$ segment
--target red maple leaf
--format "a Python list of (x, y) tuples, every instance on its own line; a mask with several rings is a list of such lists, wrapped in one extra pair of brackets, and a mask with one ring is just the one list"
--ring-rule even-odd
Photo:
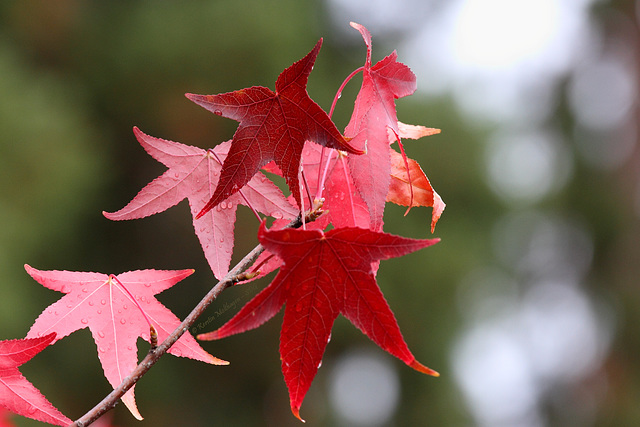
[(228, 157), (224, 162), (219, 183), (213, 195), (198, 216), (202, 215), (236, 192), (249, 181), (256, 172), (270, 161), (274, 161), (281, 169), (292, 194), (300, 207), (299, 173), (300, 159), (305, 141), (309, 140), (324, 146), (357, 154), (363, 153), (351, 147), (322, 108), (309, 97), (306, 89), (307, 81), (322, 43), (321, 38), (312, 51), (303, 58), (284, 70), (277, 79), (274, 92), (267, 87), (255, 86), (228, 93), (213, 95), (185, 94), (189, 99), (215, 114), (239, 121), (240, 125), (234, 135)]
[(292, 413), (299, 418), (299, 408), (319, 367), (335, 318), (341, 313), (378, 345), (416, 370), (433, 375), (439, 375), (418, 362), (407, 347), (394, 316), (376, 282), (372, 267), (375, 261), (402, 256), (436, 243), (438, 239), (416, 240), (358, 228), (336, 228), (327, 232), (295, 229), (267, 230), (263, 222), (257, 236), (264, 247), (282, 259), (283, 265), (272, 283), (244, 306), (232, 319), (216, 331), (198, 336), (199, 339), (211, 340), (246, 331), (257, 327), (271, 318), (286, 304), (280, 342), (280, 352), (284, 377), (289, 390)]
[[(51, 333), (45, 336), (31, 339), (20, 339), (0, 341), (0, 406), (5, 408), (14, 413), (40, 421), (56, 425), (65, 426), (71, 424), (71, 420), (61, 413), (42, 395), (40, 391), (19, 372), (18, 367), (28, 361), (54, 341), (56, 337), (56, 333)], [(8, 426), (14, 424), (5, 423), (0, 419), (0, 425)]]
[[(98, 355), (106, 377), (115, 389), (137, 364), (137, 338), (141, 337), (149, 342), (149, 320), (157, 332), (158, 343), (162, 341), (180, 325), (180, 320), (153, 296), (171, 287), (181, 280), (192, 274), (193, 270), (164, 271), (156, 270), (145, 270), (126, 272), (116, 276), (89, 272), (51, 271), (40, 271), (25, 264), (25, 269), (37, 282), (50, 289), (62, 292), (66, 295), (43, 311), (29, 331), (26, 338), (31, 338), (52, 332), (58, 333), (53, 343), (77, 330), (89, 327), (98, 349)], [(167, 351), (176, 356), (187, 357), (213, 364), (228, 364), (204, 351), (188, 331)], [(136, 407), (133, 387), (121, 399), (136, 418), (143, 419)]]
[(363, 72), (363, 82), (355, 102), (353, 115), (345, 130), (345, 136), (353, 138), (351, 142), (355, 147), (367, 149), (364, 156), (349, 156), (348, 160), (354, 183), (362, 198), (368, 206), (371, 220), (371, 229), (378, 231), (382, 230), (384, 206), (390, 183), (390, 164), (387, 131), (387, 127), (399, 134), (397, 115), (395, 107), (395, 99), (413, 94), (416, 88), (416, 78), (412, 71), (405, 65), (396, 61), (397, 55), (395, 51), (374, 65), (371, 65), (371, 35), (365, 27), (355, 23), (350, 24), (360, 32), (367, 46), (367, 54)]
[[(237, 205), (247, 203), (240, 194), (233, 195), (214, 209), (196, 219), (197, 215), (212, 196), (222, 168), (221, 162), (226, 158), (230, 145), (228, 141), (208, 150), (150, 136), (134, 127), (134, 134), (147, 153), (170, 169), (142, 189), (124, 208), (112, 213), (103, 212), (104, 216), (112, 220), (124, 220), (141, 218), (161, 212), (177, 204), (184, 199), (188, 198), (193, 220), (193, 225), (207, 260), (216, 278), (221, 279), (228, 271), (234, 244), (234, 229)], [(297, 214), (297, 209), (288, 202), (278, 187), (259, 172), (251, 179), (243, 190), (243, 194), (256, 210), (277, 218), (294, 218)]]

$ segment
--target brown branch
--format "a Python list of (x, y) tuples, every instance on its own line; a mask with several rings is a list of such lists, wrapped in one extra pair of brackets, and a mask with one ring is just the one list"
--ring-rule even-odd
[[(212, 288), (183, 321), (163, 342), (154, 349), (153, 345), (147, 355), (127, 377), (109, 394), (98, 404), (69, 426), (72, 427), (86, 427), (95, 421), (104, 414), (115, 407), (121, 397), (142, 378), (157, 361), (185, 332), (189, 330), (212, 302), (219, 296), (222, 291), (240, 281), (248, 279), (244, 273), (265, 249), (259, 244), (250, 252), (220, 281)], [(312, 222), (322, 214), (322, 202), (317, 202), (305, 216), (306, 222)], [(284, 228), (299, 228), (302, 224), (301, 216), (289, 224)]]

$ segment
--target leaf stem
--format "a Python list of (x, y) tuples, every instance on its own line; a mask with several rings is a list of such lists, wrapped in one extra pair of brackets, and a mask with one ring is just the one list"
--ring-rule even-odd
[(139, 303), (124, 284), (118, 279), (116, 275), (110, 273), (109, 280), (114, 282), (122, 288), (124, 292), (128, 295), (131, 300), (138, 308), (149, 325), (150, 329), (154, 329), (151, 321), (145, 312), (142, 308)]
[(405, 152), (400, 136), (398, 134), (393, 128), (389, 127), (389, 128), (393, 133), (398, 143), (402, 156), (405, 166), (407, 173), (407, 179), (409, 184), (410, 194), (410, 200), (409, 205), (404, 215), (405, 217), (409, 212), (413, 205), (414, 196), (413, 185), (410, 174), (408, 159)]
[[(331, 156), (334, 150), (330, 149), (327, 161), (325, 168), (324, 174), (321, 180), (322, 166), (322, 161), (324, 157), (325, 147), (323, 146), (321, 150), (321, 153), (319, 161), (318, 180), (318, 186), (316, 190), (316, 199), (321, 199), (325, 181), (326, 177), (326, 171), (328, 168), (328, 163), (330, 162)], [(331, 118), (338, 100), (341, 96), (344, 89), (349, 81), (358, 73), (364, 70), (365, 68), (363, 65), (349, 74), (342, 83), (335, 95), (330, 109), (329, 116)]]
[[(222, 291), (240, 281), (248, 279), (244, 273), (255, 261), (264, 250), (263, 246), (259, 244), (250, 252), (209, 291), (175, 330), (160, 344), (156, 348), (152, 347), (146, 356), (128, 376), (110, 393), (99, 403), (68, 427), (86, 427), (98, 419), (102, 415), (115, 407), (121, 397), (143, 377), (149, 370), (169, 349), (184, 333), (188, 331), (211, 303), (216, 300)], [(322, 204), (318, 204), (305, 215), (305, 221), (311, 222), (318, 218), (322, 211)], [(303, 220), (300, 216), (283, 228), (300, 228)]]

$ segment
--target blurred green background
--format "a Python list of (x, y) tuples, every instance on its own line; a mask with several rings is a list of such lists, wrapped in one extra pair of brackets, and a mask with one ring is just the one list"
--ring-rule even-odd
[[(640, 226), (640, 153), (638, 149), (638, 1), (460, 0), (193, 1), (189, 2), (32, 0), (0, 2), (0, 339), (23, 337), (42, 310), (61, 296), (33, 282), (22, 267), (118, 273), (141, 268), (173, 269), (196, 268), (196, 273), (158, 298), (182, 318), (215, 282), (194, 235), (186, 201), (164, 213), (138, 221), (110, 222), (100, 212), (118, 210), (165, 168), (143, 152), (130, 131), (134, 125), (151, 135), (207, 148), (232, 137), (237, 123), (213, 115), (184, 98), (185, 92), (211, 94), (257, 85), (272, 87), (280, 71), (306, 54), (321, 36), (326, 39), (309, 82), (309, 94), (326, 110), (344, 77), (363, 63), (366, 49), (350, 20), (367, 26), (374, 37), (374, 62), (393, 51), (418, 74), (418, 93), (397, 103), (399, 120), (443, 129), (442, 134), (406, 144), (408, 156), (417, 159), (448, 206), (434, 234), (443, 241), (427, 250), (383, 263), (377, 278), (417, 359), (442, 373), (438, 380), (416, 373), (375, 346), (343, 318), (337, 320), (323, 364), (300, 412), (310, 426), (640, 426)], [(299, 426), (291, 413), (277, 353), (281, 315), (255, 331), (202, 345), (209, 353), (232, 362), (227, 368), (166, 356), (137, 385), (137, 402), (145, 420), (138, 424), (121, 404), (114, 410), (114, 425), (186, 425)], [(55, 344), (20, 369), (64, 414), (77, 419), (109, 392), (88, 330), (80, 331)], [(429, 237), (430, 210), (387, 207), (385, 231), (412, 237)], [(206, 330), (218, 328), (267, 282), (227, 290), (202, 319), (213, 318)], [(239, 211), (235, 260), (254, 247), (257, 223), (246, 209)], [(333, 118), (341, 129), (346, 126), (359, 81), (349, 84)], [(38, 425), (22, 417), (14, 417), (19, 426)], [(226, 303), (234, 307), (218, 317), (215, 312)]]

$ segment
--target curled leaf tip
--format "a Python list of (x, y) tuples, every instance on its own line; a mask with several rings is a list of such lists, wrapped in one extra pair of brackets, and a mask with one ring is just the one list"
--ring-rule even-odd
[(216, 365), (223, 366), (230, 365), (230, 362), (222, 359), (217, 358), (213, 356), (212, 355), (210, 363)]
[(414, 369), (418, 371), (435, 377), (439, 377), (441, 375), (436, 371), (431, 369), (423, 365), (416, 360), (414, 360), (409, 366)]
[(216, 331), (212, 331), (214, 332), (202, 333), (204, 334), (199, 334), (195, 337), (199, 340), (206, 341), (211, 341), (217, 339), (218, 339), (218, 337)]
[(306, 421), (300, 417), (299, 412), (299, 408), (296, 408), (292, 406), (291, 408), (293, 415), (301, 421), (301, 422), (306, 423)]

